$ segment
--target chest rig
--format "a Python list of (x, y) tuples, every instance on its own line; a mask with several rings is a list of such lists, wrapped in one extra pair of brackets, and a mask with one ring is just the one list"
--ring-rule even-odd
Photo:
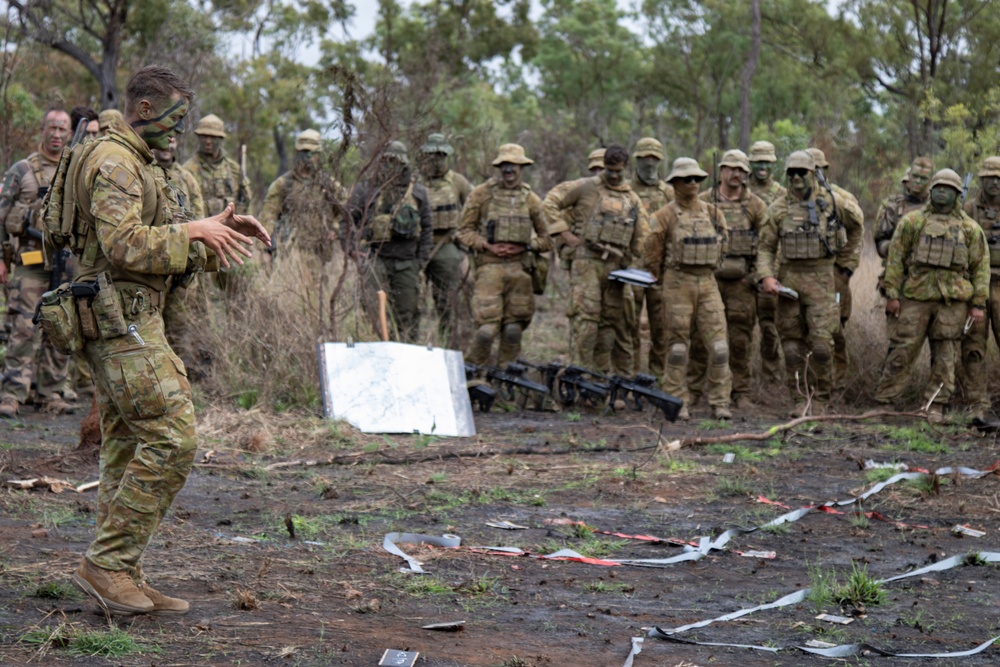
[(612, 190), (602, 190), (599, 201), (595, 207), (585, 225), (584, 232), (584, 240), (594, 244), (605, 244), (620, 248), (627, 248), (631, 243), (638, 217), (638, 209), (625, 192), (620, 192)]
[(431, 179), (425, 185), (430, 202), (434, 232), (455, 230), (459, 225), (461, 214), (461, 206), (459, 202), (457, 192), (451, 181), (446, 177)]
[(375, 207), (376, 212), (372, 219), (366, 234), (366, 240), (375, 243), (382, 243), (394, 240), (413, 240), (419, 235), (420, 219), (418, 204), (413, 195), (414, 182), (411, 180), (402, 196), (393, 196), (392, 188), (383, 188), (378, 197)]
[(983, 229), (986, 234), (990, 256), (990, 263), (991, 269), (1000, 269), (1000, 208), (985, 205), (981, 201), (977, 201), (973, 204), (972, 217)]
[(930, 213), (927, 217), (918, 237), (916, 246), (912, 252), (912, 261), (915, 265), (930, 268), (965, 271), (969, 265), (968, 239), (960, 223), (960, 218), (953, 215), (946, 214)]
[(697, 201), (695, 208), (685, 209), (673, 202), (669, 204), (673, 209), (677, 218), (673, 233), (673, 255), (676, 265), (682, 267), (714, 267), (719, 264), (722, 254), (722, 238), (706, 207)]
[(527, 202), (530, 189), (523, 185), (513, 189), (504, 188), (497, 183), (490, 187), (491, 197), (486, 213), (486, 234), (488, 243), (511, 243), (523, 245), (530, 245), (533, 227)]
[(820, 194), (807, 200), (801, 201), (788, 197), (788, 214), (783, 218), (779, 232), (780, 236), (782, 257), (789, 260), (812, 260), (832, 257), (847, 245), (846, 231), (836, 215), (836, 208), (832, 200)]

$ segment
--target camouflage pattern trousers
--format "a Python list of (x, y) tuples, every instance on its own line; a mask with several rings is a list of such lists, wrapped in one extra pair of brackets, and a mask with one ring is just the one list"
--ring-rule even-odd
[[(814, 403), (824, 405), (831, 400), (833, 373), (833, 338), (838, 325), (838, 312), (835, 294), (834, 266), (830, 263), (790, 263), (782, 266), (779, 282), (799, 293), (798, 300), (782, 297), (778, 299), (776, 324), (785, 360), (786, 382), (791, 397), (797, 404), (806, 402), (807, 392), (811, 392)], [(805, 373), (808, 365), (808, 379)]]
[(846, 325), (852, 314), (852, 294), (850, 284), (850, 277), (835, 268), (835, 286), (839, 301), (839, 325), (834, 334), (834, 387), (840, 392), (845, 388), (849, 359), (849, 355), (845, 333)]
[[(416, 259), (389, 259), (378, 256), (368, 256), (364, 282), (365, 296), (363, 300), (370, 317), (378, 330), (378, 308), (377, 291), (386, 291), (390, 338), (407, 343), (415, 343), (419, 335), (419, 321), (420, 317), (419, 298), (420, 262)], [(390, 332), (395, 331), (395, 336)]]
[(961, 302), (946, 304), (941, 301), (921, 301), (901, 299), (900, 316), (890, 331), (890, 340), (888, 353), (877, 388), (876, 399), (879, 403), (892, 403), (899, 399), (906, 388), (912, 367), (919, 355), (925, 340), (929, 340), (931, 353), (931, 374), (923, 394), (925, 403), (937, 392), (933, 403), (947, 405), (954, 391), (955, 370), (963, 327), (968, 313), (968, 304)]
[(625, 377), (629, 376), (632, 369), (632, 333), (629, 322), (635, 311), (631, 308), (626, 309), (624, 283), (607, 279), (611, 271), (621, 268), (619, 259), (612, 257), (606, 260), (594, 258), (573, 259), (570, 270), (571, 296), (567, 311), (573, 334), (571, 355), (573, 362), (585, 368), (606, 373), (610, 371)]
[(519, 357), (521, 350), (521, 337), (524, 330), (529, 325), (535, 310), (535, 298), (532, 287), (532, 278), (523, 266), (521, 255), (501, 261), (482, 261), (477, 265), (472, 310), (476, 330), (465, 357), (466, 361), (478, 365), (488, 364), (492, 353), (493, 342), (499, 337), (500, 341), (497, 357), (497, 365), (502, 367)]
[(8, 312), (12, 325), (4, 362), (4, 377), (0, 397), (13, 398), (23, 404), (27, 402), (33, 381), (37, 402), (42, 403), (64, 390), (68, 371), (69, 357), (55, 350), (42, 330), (31, 323), (36, 307), (43, 293), (49, 290), (49, 273), (36, 270), (27, 270), (22, 266), (16, 266), (9, 285)]
[(988, 393), (988, 377), (987, 354), (989, 336), (991, 328), (994, 340), (1000, 345), (1000, 278), (994, 277), (990, 283), (989, 301), (987, 305), (987, 316), (983, 322), (974, 324), (968, 333), (961, 340), (961, 364), (958, 370), (957, 380), (962, 389), (966, 402), (974, 409), (988, 412), (991, 408), (991, 402)]
[(658, 377), (662, 377), (664, 371), (666, 355), (664, 328), (665, 327), (663, 294), (659, 287), (645, 288), (637, 286), (632, 286), (635, 309), (635, 322), (632, 328), (633, 373), (638, 374), (641, 370), (641, 318), (644, 302), (646, 307), (649, 326), (650, 346), (648, 357), (648, 369), (650, 373)]
[(761, 367), (763, 379), (773, 383), (781, 383), (783, 375), (783, 362), (780, 338), (776, 324), (778, 297), (761, 292), (757, 294), (757, 314), (761, 335), (760, 347), (761, 357)]
[(113, 571), (135, 570), (160, 522), (186, 481), (194, 460), (197, 443), (194, 409), (185, 367), (166, 342), (162, 318), (157, 310), (145, 310), (132, 320), (145, 344), (141, 346), (132, 335), (107, 340), (87, 341), (84, 350), (95, 380), (102, 436), (95, 539), (87, 550), (86, 558), (96, 566)]
[[(757, 321), (757, 294), (746, 279), (730, 280), (717, 278), (717, 283), (725, 308), (728, 342), (729, 340), (729, 365), (732, 376), (732, 399), (735, 400), (750, 393), (752, 376), (751, 365), (753, 332)], [(701, 394), (707, 372), (709, 353), (700, 336), (693, 335), (688, 371), (689, 390), (693, 396)]]
[(203, 340), (199, 331), (203, 327), (208, 315), (209, 296), (207, 287), (206, 276), (202, 274), (193, 277), (187, 287), (180, 288), (166, 295), (166, 302), (162, 315), (166, 337), (170, 346), (181, 359), (190, 372), (201, 374), (191, 376), (196, 378), (204, 374), (203, 365), (210, 363), (208, 351), (203, 349)]
[(706, 393), (711, 407), (729, 407), (732, 388), (725, 308), (713, 270), (707, 269), (691, 272), (670, 269), (665, 272), (662, 283), (665, 300), (665, 346), (667, 350), (666, 366), (662, 384), (664, 391), (677, 397), (688, 403), (690, 399), (687, 381), (688, 366), (693, 335), (699, 337), (705, 349), (711, 351), (706, 376)]
[[(465, 272), (462, 268), (466, 261), (466, 256), (452, 240), (444, 243), (427, 264), (424, 273), (432, 291), (435, 310), (438, 320), (438, 328), (442, 342), (447, 345), (451, 332), (455, 330), (458, 313), (460, 292)], [(441, 238), (436, 233), (435, 248)]]

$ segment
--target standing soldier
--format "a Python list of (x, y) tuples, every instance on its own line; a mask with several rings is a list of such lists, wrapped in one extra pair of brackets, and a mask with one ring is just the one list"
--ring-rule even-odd
[(1000, 344), (1000, 156), (992, 156), (985, 159), (978, 174), (980, 187), (976, 199), (965, 202), (965, 212), (978, 223), (985, 233), (988, 245), (990, 272), (989, 297), (986, 303), (986, 316), (981, 322), (977, 321), (961, 341), (961, 370), (959, 379), (970, 407), (970, 419), (986, 420), (992, 409), (988, 392), (987, 347), (991, 323), (994, 340)]
[(427, 189), (431, 205), (434, 233), (434, 244), (424, 272), (432, 290), (440, 337), (443, 344), (448, 345), (452, 333), (455, 329), (460, 289), (463, 279), (462, 267), (466, 257), (455, 241), (463, 207), (473, 188), (466, 177), (448, 168), (448, 158), (454, 151), (442, 133), (429, 134), (427, 142), (420, 148), (424, 158), (421, 162), (421, 181)]
[(588, 156), (588, 165), (587, 169), (591, 176), (597, 176), (604, 168), (604, 160), (606, 149), (604, 148), (599, 148), (592, 151)]
[(922, 349), (925, 339), (929, 340), (931, 352), (931, 374), (924, 392), (924, 401), (929, 403), (928, 420), (938, 422), (943, 419), (943, 408), (952, 396), (959, 343), (967, 317), (977, 324), (983, 323), (990, 292), (990, 271), (989, 250), (983, 229), (963, 211), (958, 199), (964, 188), (961, 178), (951, 169), (937, 171), (930, 182), (930, 203), (922, 209), (909, 213), (900, 221), (890, 244), (884, 283), (887, 315), (898, 319), (890, 334), (889, 350), (876, 393), (876, 400), (884, 405), (894, 403), (903, 394), (910, 369)]
[[(778, 300), (776, 296), (760, 291), (757, 296), (757, 308), (761, 337), (762, 376), (769, 382), (776, 383), (781, 382), (783, 366), (780, 341), (776, 323)], [(766, 141), (758, 141), (751, 145), (749, 157), (751, 165), (751, 175), (749, 186), (752, 193), (762, 199), (767, 206), (788, 195), (786, 189), (773, 178), (773, 169), (777, 161), (774, 144)]]
[(500, 175), (473, 189), (464, 207), (458, 237), (460, 242), (476, 254), (476, 275), (472, 309), (476, 331), (465, 357), (471, 364), (484, 365), (490, 360), (494, 339), (500, 338), (496, 365), (503, 367), (520, 356), (522, 333), (530, 323), (536, 307), (532, 273), (535, 269), (535, 254), (550, 251), (551, 245), (541, 200), (522, 179), (522, 168), (533, 163), (519, 144), (503, 144), (492, 164), (499, 169)]
[(852, 217), (839, 218), (838, 213), (848, 205), (840, 196), (821, 188), (816, 178), (814, 158), (807, 151), (795, 151), (786, 160), (786, 173), (789, 185), (788, 194), (770, 206), (761, 231), (756, 271), (763, 290), (776, 296), (781, 288), (789, 288), (798, 294), (795, 298), (781, 297), (778, 301), (777, 325), (786, 364), (787, 386), (795, 404), (792, 416), (803, 416), (811, 408), (811, 414), (822, 414), (831, 398), (833, 374), (833, 339), (838, 323), (834, 263), (848, 262), (849, 238), (861, 234), (859, 229), (845, 229), (844, 225), (855, 223)]
[(53, 282), (62, 283), (62, 277), (45, 268), (40, 212), (43, 199), (50, 185), (64, 147), (69, 143), (72, 133), (69, 114), (61, 110), (50, 110), (43, 117), (40, 142), (37, 151), (12, 166), (6, 173), (0, 186), (0, 242), (3, 246), (4, 256), (0, 266), (0, 284), (8, 285), (9, 293), (7, 307), (12, 326), (3, 363), (3, 378), (0, 384), (0, 417), (13, 418), (27, 401), (33, 382), (36, 400), (47, 412), (70, 413), (74, 408), (60, 396), (66, 385), (69, 357), (54, 349), (49, 338), (31, 322), (39, 300)]
[(170, 184), (179, 190), (184, 199), (184, 207), (189, 211), (190, 219), (203, 219), (207, 214), (200, 185), (195, 177), (189, 172), (180, 166), (177, 160), (177, 142), (175, 137), (170, 137), (168, 146), (165, 150), (151, 149), (156, 164), (163, 169)]
[[(107, 136), (74, 149), (63, 181), (54, 181), (49, 213), (55, 219), (71, 219), (73, 249), (80, 259), (77, 284), (93, 286), (97, 295), (67, 304), (81, 315), (77, 331), (61, 331), (69, 339), (83, 340), (83, 352), (90, 363), (97, 388), (102, 437), (95, 537), (72, 578), (74, 584), (97, 601), (108, 614), (186, 614), (188, 602), (161, 594), (144, 579), (141, 561), (151, 539), (191, 470), (198, 442), (191, 389), (184, 366), (164, 339), (161, 309), (169, 278), (189, 271), (190, 245), (200, 241), (222, 264), (242, 262), (254, 237), (268, 244), (268, 235), (252, 216), (234, 216), (232, 204), (213, 217), (179, 224), (176, 191), (167, 186), (162, 171), (154, 166), (150, 149), (167, 150), (169, 137), (180, 132), (192, 93), (187, 85), (166, 68), (153, 65), (137, 71), (126, 85), (126, 122), (112, 124)], [(61, 330), (65, 318), (46, 319), (43, 305), (42, 319)], [(59, 295), (58, 308), (71, 295)], [(62, 206), (73, 202), (76, 206), (65, 211)]]
[(297, 135), (294, 146), (296, 151), (293, 168), (276, 179), (268, 189), (259, 218), (266, 229), (273, 229), (273, 254), (277, 261), (289, 256), (290, 249), (296, 249), (307, 262), (306, 272), (314, 278), (306, 288), (314, 290), (319, 283), (320, 268), (332, 261), (335, 273), (343, 267), (342, 246), (339, 235), (339, 209), (346, 196), (344, 189), (336, 180), (321, 170), (322, 140), (318, 131), (309, 128)]
[[(664, 333), (663, 293), (658, 286), (649, 288), (631, 286), (635, 303), (635, 322), (632, 329), (633, 373), (639, 373), (641, 369), (641, 339), (640, 334), (642, 310), (645, 303), (649, 325), (650, 345), (648, 360), (648, 370), (659, 378), (663, 375), (666, 356), (666, 339)], [(655, 213), (674, 198), (673, 188), (660, 178), (660, 166), (665, 157), (661, 143), (651, 136), (638, 140), (633, 156), (636, 162), (635, 173), (630, 184), (640, 199), (651, 225)]]
[(663, 390), (685, 401), (678, 418), (689, 419), (687, 373), (692, 334), (696, 331), (710, 355), (705, 389), (715, 419), (730, 419), (732, 415), (729, 409), (732, 386), (724, 306), (714, 274), (727, 251), (728, 233), (725, 217), (715, 206), (699, 200), (700, 185), (708, 175), (694, 159), (682, 157), (675, 160), (667, 180), (674, 189), (675, 199), (656, 213), (644, 252), (644, 264), (657, 280), (662, 290), (671, 296), (664, 301), (667, 355), (663, 383)]
[[(626, 314), (624, 283), (608, 279), (612, 271), (626, 268), (639, 258), (649, 228), (646, 214), (639, 197), (626, 182), (624, 173), (630, 156), (622, 146), (614, 144), (606, 149), (603, 172), (598, 176), (581, 179), (565, 192), (549, 192), (543, 204), (550, 223), (549, 233), (557, 236), (569, 248), (571, 295), (568, 313), (571, 325), (573, 361), (586, 368), (628, 376), (632, 369), (632, 338)], [(571, 229), (567, 223), (567, 218), (575, 223)]]
[[(729, 361), (732, 377), (732, 399), (738, 409), (747, 411), (753, 407), (750, 397), (752, 344), (753, 334), (757, 319), (757, 300), (756, 279), (754, 275), (760, 230), (768, 209), (763, 201), (748, 189), (747, 180), (750, 174), (750, 164), (746, 154), (736, 149), (725, 152), (719, 164), (720, 174), (716, 194), (708, 190), (701, 195), (702, 201), (715, 203), (725, 219), (729, 233), (728, 251), (715, 275), (725, 309), (730, 356)], [(691, 357), (688, 373), (692, 406), (697, 404), (708, 361), (708, 352), (697, 335), (692, 342)]]
[(412, 176), (406, 145), (392, 140), (380, 155), (374, 177), (356, 185), (348, 208), (354, 228), (349, 234), (344, 234), (344, 243), (354, 256), (359, 257), (359, 244), (366, 254), (364, 267), (365, 307), (373, 321), (377, 322), (377, 291), (384, 291), (399, 340), (413, 344), (418, 340), (420, 315), (419, 292), (420, 270), (429, 256), (433, 242), (433, 224), (427, 190)]
[[(845, 335), (845, 328), (852, 311), (852, 295), (850, 287), (850, 280), (860, 261), (863, 237), (864, 214), (856, 197), (834, 183), (825, 180), (825, 170), (830, 166), (823, 151), (817, 148), (810, 148), (806, 150), (813, 156), (817, 169), (817, 175), (823, 175), (826, 187), (844, 200), (845, 206), (837, 212), (844, 220), (845, 227), (848, 231), (848, 246), (843, 254), (843, 259), (838, 258), (835, 264), (836, 299), (839, 307), (839, 326), (834, 336), (834, 387), (839, 391), (843, 391), (846, 381), (848, 362), (848, 353)], [(851, 230), (857, 231), (851, 235)], [(822, 180), (819, 185), (824, 185)]]
[(210, 114), (200, 119), (193, 132), (198, 136), (199, 148), (197, 153), (182, 166), (197, 178), (201, 187), (205, 202), (205, 208), (209, 215), (214, 215), (223, 210), (231, 202), (235, 203), (237, 215), (249, 212), (253, 195), (248, 178), (242, 171), (240, 163), (226, 155), (223, 143), (226, 137), (223, 121), (216, 115)]
[(915, 210), (925, 207), (929, 200), (929, 183), (934, 171), (934, 162), (925, 157), (917, 157), (902, 179), (903, 191), (886, 199), (880, 206), (876, 216), (874, 238), (877, 253), (883, 260), (882, 274), (879, 278), (879, 289), (881, 289), (888, 249), (895, 229), (902, 217)]

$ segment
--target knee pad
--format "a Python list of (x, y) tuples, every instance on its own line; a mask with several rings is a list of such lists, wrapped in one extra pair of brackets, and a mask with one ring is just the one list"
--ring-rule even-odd
[(520, 342), (523, 329), (519, 323), (509, 323), (504, 325), (502, 332), (502, 343), (510, 345), (515, 345)]
[(781, 346), (783, 351), (786, 364), (789, 367), (795, 367), (803, 363), (803, 357), (797, 341), (785, 341)]
[(816, 363), (824, 364), (830, 362), (832, 358), (832, 352), (829, 346), (826, 342), (818, 342), (813, 346), (812, 351), (813, 357)]
[(499, 324), (484, 324), (478, 328), (475, 334), (475, 343), (486, 346), (490, 346), (498, 334), (499, 332)]
[(727, 365), (729, 362), (729, 346), (725, 340), (712, 342), (711, 355), (712, 364), (718, 366)]
[(687, 360), (688, 350), (687, 346), (682, 343), (676, 343), (670, 347), (668, 355), (667, 363), (671, 365), (678, 366), (687, 365)]

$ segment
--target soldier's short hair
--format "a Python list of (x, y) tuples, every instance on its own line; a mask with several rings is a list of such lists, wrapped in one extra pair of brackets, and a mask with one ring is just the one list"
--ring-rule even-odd
[(629, 160), (629, 153), (624, 147), (618, 144), (613, 144), (608, 146), (605, 152), (604, 161), (605, 166), (610, 165), (620, 165), (627, 164)]
[(64, 114), (68, 113), (63, 109), (54, 107), (46, 110), (42, 117), (41, 122), (41, 128), (44, 130), (45, 127), (49, 118), (52, 114)]
[(178, 93), (189, 101), (193, 99), (194, 94), (191, 88), (169, 68), (159, 65), (148, 65), (135, 72), (130, 79), (126, 87), (125, 106), (126, 113), (132, 113), (136, 111), (136, 106), (142, 99), (146, 99), (155, 104), (159, 105), (170, 100), (174, 94)]
[(81, 119), (85, 118), (89, 121), (97, 120), (98, 116), (97, 112), (91, 108), (80, 105), (73, 108), (70, 112), (71, 128), (76, 129)]

